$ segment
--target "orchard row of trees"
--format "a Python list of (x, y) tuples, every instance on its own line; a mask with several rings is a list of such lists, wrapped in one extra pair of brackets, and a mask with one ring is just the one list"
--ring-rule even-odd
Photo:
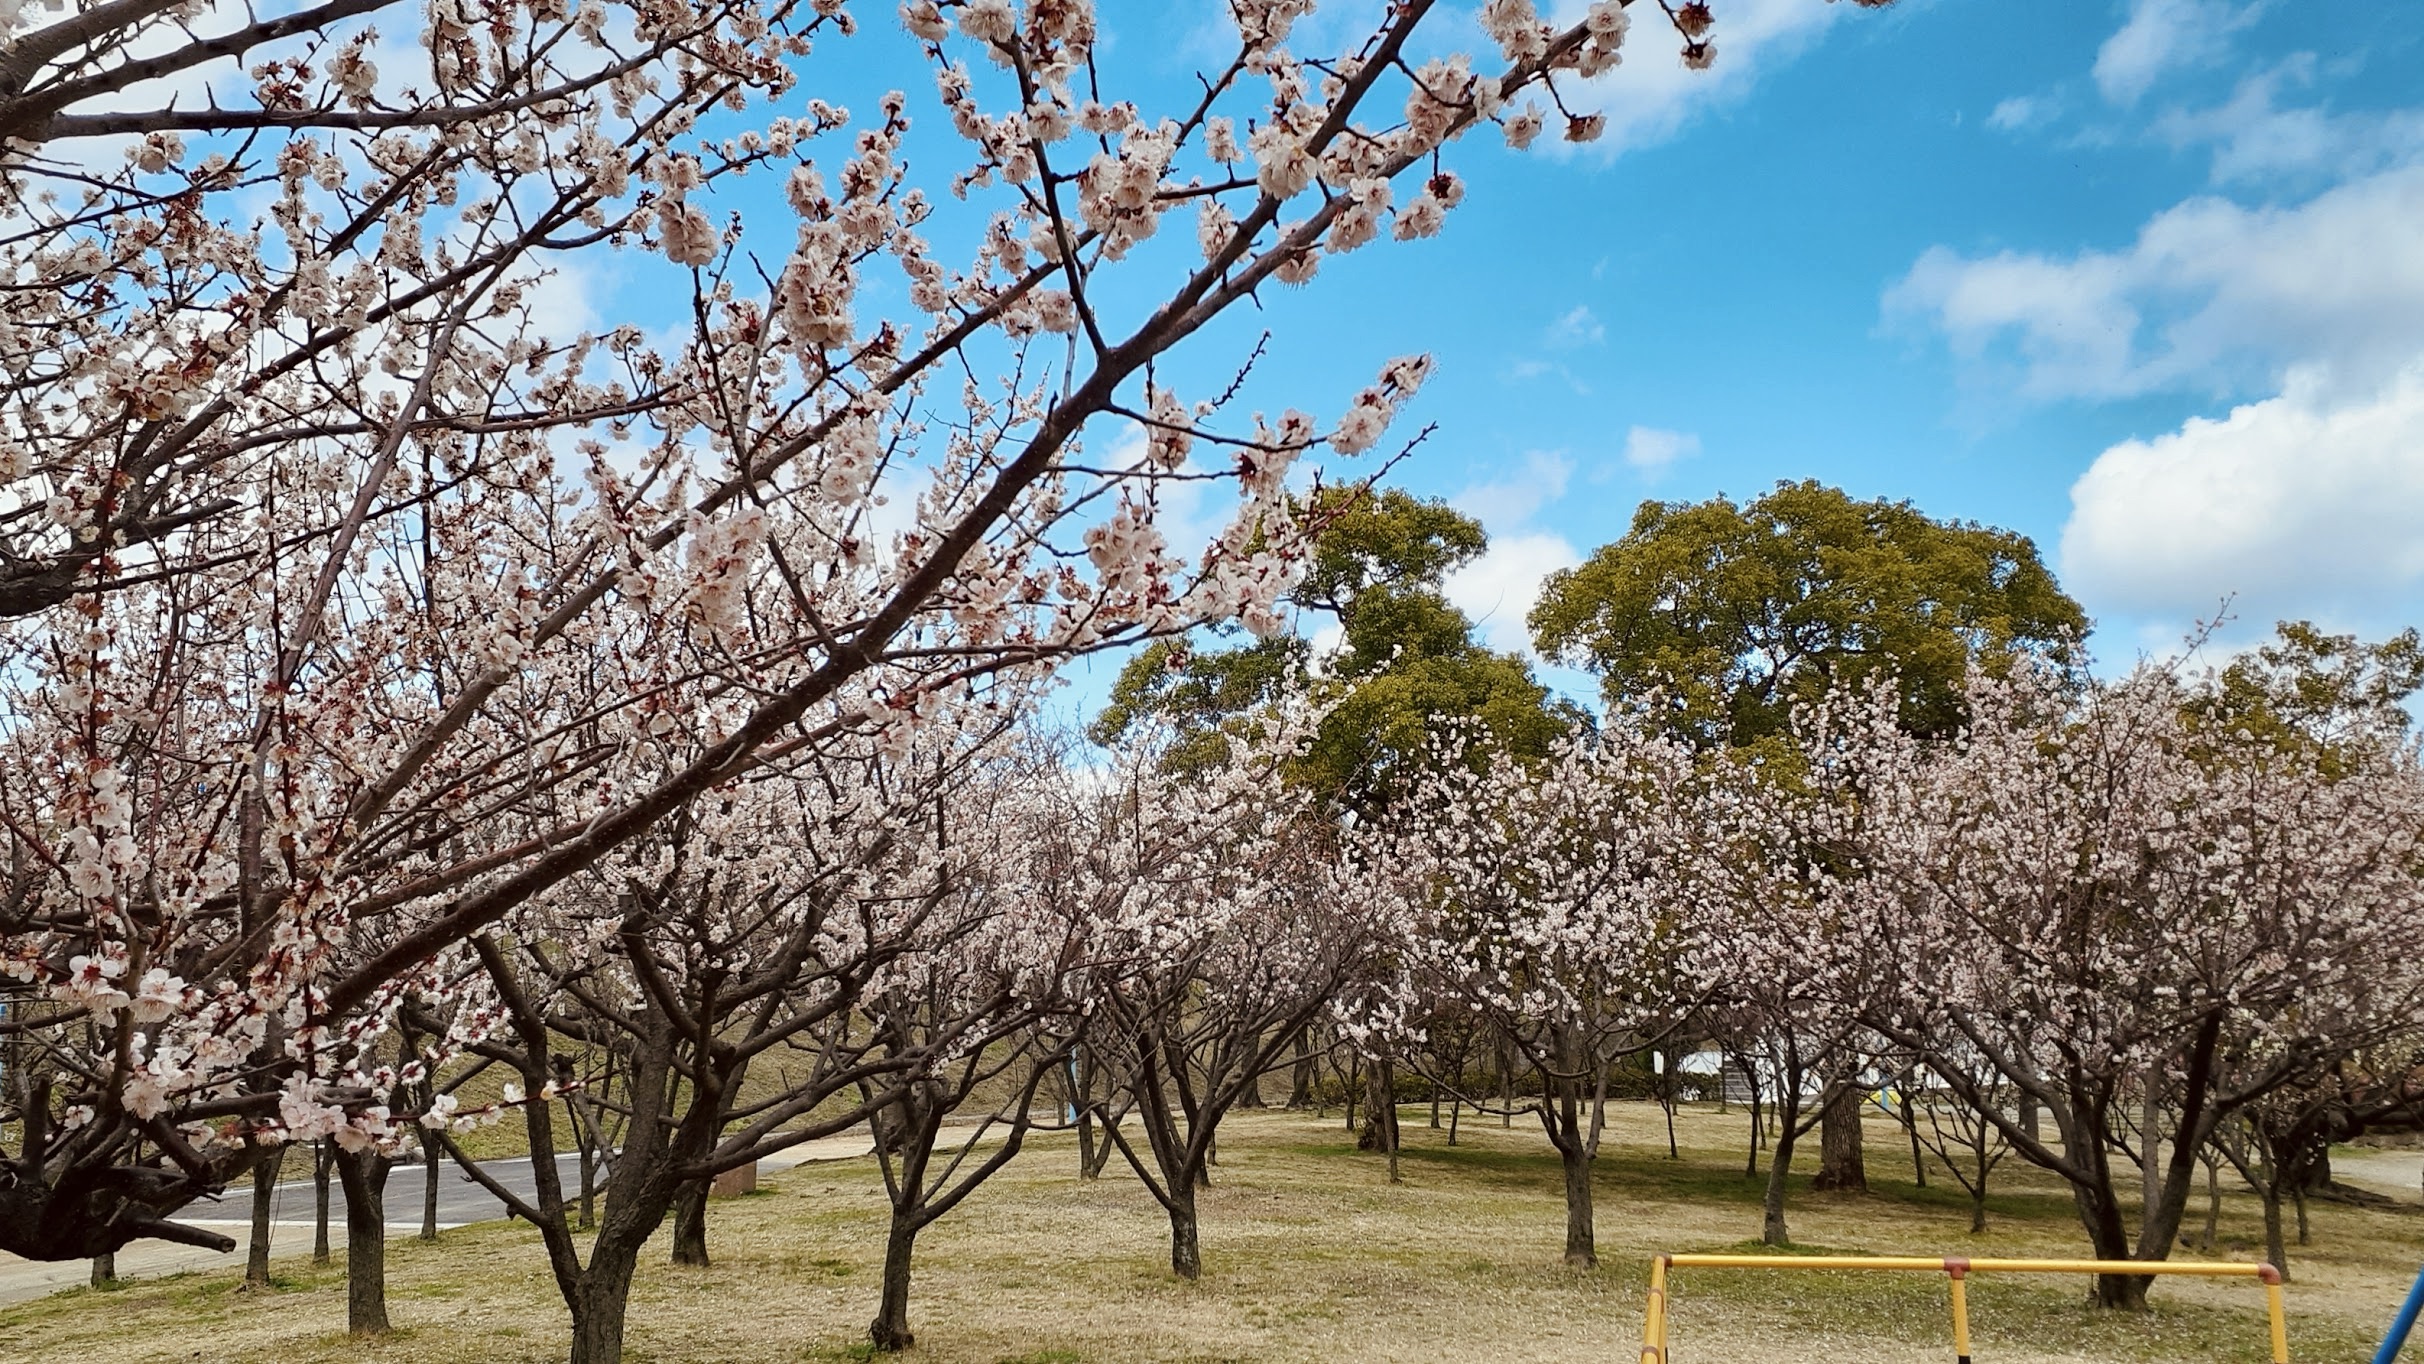
[[(1389, 428), (1430, 367), (1402, 357), (1316, 418), (1274, 396), (1235, 317), (1312, 283), (1331, 258), (1439, 234), (1467, 195), (1455, 163), (1482, 143), (1597, 136), (1589, 89), (1625, 56), (1711, 61), (1711, 8), (1600, 0), (1553, 22), (1524, 0), (1453, 13), (1427, 0), (1329, 15), (1309, 0), (1237, 0), (1197, 81), (1163, 82), (1114, 62), (1090, 0), (812, 0), (318, 0), (272, 8), (83, 0), (0, 6), (0, 829), (4, 843), (0, 1249), (49, 1260), (105, 1255), (140, 1237), (225, 1245), (173, 1216), (306, 1139), (331, 1141), (366, 1213), (386, 1159), (452, 1122), (445, 1104), (477, 1068), (519, 1071), (513, 1109), (545, 1150), (553, 1123), (620, 1124), (597, 1242), (547, 1241), (587, 1359), (613, 1358), (636, 1240), (698, 1175), (862, 1114), (906, 1112), (980, 1040), (1025, 1035), (1018, 1016), (944, 1014), (893, 991), (996, 951), (1010, 1010), (1057, 999), (965, 903), (941, 843), (968, 835), (944, 798), (1062, 661), (1231, 621), (1268, 633), (1320, 527), (1300, 494), (1332, 459), (1389, 458)], [(1213, 527), (1176, 546), (1164, 502), (1183, 493)], [(587, 319), (604, 282), (638, 317)]]
[[(705, 1261), (707, 1181), (792, 1143), (874, 1122), (893, 1208), (873, 1341), (906, 1346), (915, 1241), (1045, 1128), (1077, 1128), (1080, 1175), (1124, 1165), (1166, 1210), (1174, 1273), (1201, 1272), (1197, 1191), (1212, 1179), (1221, 1121), (1272, 1076), (1338, 1048), (1370, 1079), (1367, 1141), (1394, 1154), (1395, 1074), (1420, 1074), (1476, 1112), (1530, 1113), (1565, 1165), (1568, 1261), (1595, 1263), (1591, 1169), (1616, 1077), (1636, 1057), (1716, 1046), (1759, 1084), (1776, 1120), (1763, 1234), (1781, 1243), (1796, 1144), (1830, 1113), (1857, 1112), (1879, 1071), (1929, 1091), (1930, 1145), (1976, 1153), (1977, 1194), (2004, 1149), (2065, 1181), (2098, 1257), (2162, 1259), (2178, 1240), (2206, 1157), (2240, 1162), (2273, 1213), (2305, 1184), (2322, 1143), (2412, 1106), (2424, 1021), (2424, 772), (2394, 715), (2335, 713), (2332, 732), (2251, 718), (2253, 667), (2202, 680), (2152, 668), (2104, 685), (2033, 667), (1972, 678), (1955, 733), (1914, 737), (1891, 687), (1844, 688), (1797, 719), (1790, 749), (1708, 754), (1675, 735), (1656, 706), (1571, 730), (1531, 757), (1475, 731), (1440, 743), (1379, 816), (1361, 816), (1304, 778), (1340, 705), (1271, 705), (1225, 725), (1216, 758), (1141, 736), (1105, 766), (1074, 762), (1000, 693), (971, 692), (940, 708), (907, 749), (839, 749), (720, 788), (399, 988), (390, 1026), (323, 1038), (361, 1092), (287, 1090), (276, 1140), (334, 1139), (348, 1194), (355, 1324), (382, 1329), (378, 1207), (391, 1156), (419, 1125), (540, 1232), (584, 1359), (615, 1358), (639, 1253), (670, 1219), (677, 1260)], [(142, 984), (88, 969), (19, 1040), (26, 1073), (70, 1074), (97, 1018), (165, 1021)], [(467, 1128), (517, 1121), (534, 1151), (560, 1150), (563, 1123), (602, 1160), (593, 1237), (584, 1199), (541, 1161), (535, 1199), (499, 1185), (459, 1145)], [(2142, 1302), (2144, 1278), (2113, 1275), (2099, 1290), (2112, 1306)], [(128, 1110), (147, 1108), (147, 1044), (136, 1047)], [(501, 1102), (462, 1103), (492, 1070), (512, 1077)]]
[[(264, 1185), (284, 1142), (329, 1141), (349, 1198), (349, 1296), (357, 1329), (384, 1329), (382, 1191), (398, 1152), (432, 1142), (539, 1230), (583, 1360), (617, 1358), (640, 1253), (669, 1221), (677, 1260), (704, 1262), (709, 1181), (800, 1141), (872, 1124), (893, 1206), (873, 1342), (905, 1346), (916, 1239), (1047, 1128), (1075, 1128), (1082, 1176), (1119, 1164), (1146, 1183), (1169, 1217), (1173, 1271), (1201, 1272), (1197, 1191), (1212, 1179), (1221, 1121), (1273, 1074), (1346, 1058), (1367, 1082), (1365, 1142), (1394, 1156), (1397, 1077), (1421, 1075), (1463, 1107), (1538, 1120), (1565, 1168), (1568, 1261), (1596, 1263), (1591, 1172), (1613, 1090), (1628, 1067), (1714, 1044), (1775, 1115), (1764, 1236), (1781, 1243), (1798, 1142), (1826, 1130), (1825, 1179), (1857, 1179), (1859, 1112), (1879, 1073), (1926, 1098), (1929, 1139), (1982, 1203), (1992, 1164), (2011, 1151), (2067, 1182), (2096, 1255), (2160, 1258), (2177, 1239), (2203, 1160), (2229, 1158), (2251, 1176), (2272, 1215), (2312, 1184), (2322, 1143), (2413, 1106), (2424, 935), (2424, 785), (2397, 701), (2414, 683), (2413, 641), (2369, 649), (2304, 630), (2210, 678), (2150, 667), (2114, 684), (2087, 681), (2043, 648), (1979, 647), (1944, 727), (1912, 721), (1924, 681), (1880, 669), (1821, 689), (1742, 744), (1710, 739), (1703, 708), (1653, 695), (1596, 719), (1551, 709), (1519, 661), (1477, 650), (1438, 586), (1478, 531), (1441, 507), (1390, 494), (1326, 494), (1303, 513), (1321, 525), (1299, 592), (1335, 602), (1348, 627), (1326, 661), (1298, 646), (1148, 657), (1096, 729), (1111, 757), (1091, 760), (1035, 721), (1046, 670), (1009, 670), (935, 694), (914, 728), (843, 731), (757, 763), (420, 966), (342, 1029), (263, 1022), (263, 1040), (315, 1065), (282, 1081), (274, 1124), (191, 1116), (209, 1100), (176, 1087), (178, 1022), (225, 1017), (234, 991), (198, 992), (161, 967), (80, 952), (47, 993), (19, 1001), (10, 1066), (29, 1155), (94, 1139), (102, 1105), (57, 1099), (78, 1082), (115, 1086), (119, 1170), (229, 1142)], [(575, 1190), (542, 1160), (532, 1197), (497, 1183), (462, 1145), (469, 1128), (515, 1122), (530, 1151), (580, 1148), (597, 1167)], [(358, 928), (319, 944), (339, 967), (382, 943)], [(1370, 621), (1431, 621), (1384, 654)], [(2116, 1275), (2099, 1289), (2114, 1306), (2141, 1302), (2144, 1280)], [(1496, 682), (1468, 692), (1423, 690), (1444, 675)], [(1636, 529), (1606, 560), (1656, 542)]]
[[(1483, 649), (1445, 595), (1447, 576), (1482, 550), (1478, 525), (1396, 493), (1360, 500), (1326, 524), (1295, 604), (1337, 622), (1330, 652), (1288, 638), (1210, 652), (1158, 646), (1127, 668), (1094, 737), (1112, 743), (1146, 714), (1173, 726), (1172, 766), (1227, 756), (1225, 725), (1297, 687), (1335, 698), (1292, 774), (1389, 842), (1373, 855), (1432, 916), (1400, 931), (1417, 959), (1388, 989), (1401, 1035), (1348, 1033), (1371, 1056), (1371, 1114), (1385, 1126), (1391, 1075), (1410, 1068), (1483, 1110), (1511, 1105), (1510, 1062), (1567, 1169), (1570, 1261), (1592, 1262), (1589, 1174), (1612, 1082), (1674, 1096), (1678, 1055), (1713, 1052), (1753, 1100), (1753, 1173), (1762, 1120), (1777, 1129), (1763, 1237), (1783, 1243), (1788, 1170), (1803, 1136), (1822, 1137), (1816, 1187), (1863, 1189), (1861, 1111), (1889, 1093), (1926, 1179), (1928, 1152), (1969, 1191), (1981, 1227), (1991, 1172), (2014, 1153), (2066, 1182), (2099, 1258), (2162, 1256), (2178, 1237), (2196, 1176), (2232, 1167), (2263, 1197), (2273, 1262), (2287, 1265), (2282, 1205), (2331, 1193), (2327, 1146), (2383, 1121), (2414, 1125), (2424, 1096), (2424, 1031), (2417, 1028), (2415, 759), (2403, 700), (2424, 683), (2424, 650), (2413, 631), (2376, 646), (2299, 624), (2209, 676), (2152, 664), (2117, 682), (2092, 681), (2079, 643), (2087, 622), (2022, 537), (1804, 483), (1750, 501), (1643, 505), (1628, 534), (1549, 582), (1530, 619), (1541, 653), (1590, 668), (1603, 681), (1605, 723), (1551, 700), (1520, 659)], [(2098, 1295), (2116, 1306), (2142, 1301), (2143, 1278), (2112, 1277)], [(1493, 1057), (1496, 1088), (1469, 1067)]]
[[(10, 878), (0, 909), (0, 973), (17, 989), (2, 1029), (42, 1057), (11, 1068), (0, 1124), (0, 1247), (37, 1258), (84, 1258), (148, 1235), (219, 1244), (170, 1217), (303, 1132), (393, 1145), (414, 1119), (393, 1097), (531, 1029), (575, 948), (640, 952), (653, 903), (639, 884), (597, 889), (603, 870), (696, 824), (747, 782), (786, 781), (846, 811), (883, 805), (867, 764), (949, 759), (958, 706), (1014, 713), (1060, 662), (1229, 621), (1270, 634), (1319, 528), (1299, 496), (1331, 460), (1388, 459), (1390, 423), (1429, 373), (1425, 357), (1391, 359), (1325, 418), (1255, 401), (1264, 346), (1232, 320), (1343, 254), (1437, 235), (1467, 193), (1452, 163), (1486, 139), (1523, 149), (1553, 120), (1585, 142), (1603, 122), (1567, 109), (1621, 61), (1637, 5), (1601, 0), (1554, 23), (1520, 0), (1461, 15), (1425, 1), (1318, 17), (1312, 0), (1244, 0), (1225, 7), (1218, 56), (1176, 89), (1098, 59), (1102, 27), (1089, 0), (919, 0), (863, 15), (843, 0), (320, 0), (278, 10), (86, 0), (0, 7), (0, 801)], [(709, 990), (765, 1009), (733, 1070), (842, 1014), (875, 965), (848, 967), (812, 1000), (766, 956)], [(1713, 16), (1701, 3), (1652, 7), (1655, 50), (1707, 65)], [(651, 316), (588, 326), (585, 286), (610, 278)], [(1163, 501), (1184, 494), (1213, 528), (1174, 546)], [(860, 912), (847, 882), (805, 894), (798, 913)], [(595, 892), (581, 936), (549, 927), (580, 886)], [(629, 991), (690, 988), (631, 959)]]
[[(1090, 1169), (1128, 1166), (1168, 1210), (1175, 1270), (1200, 1265), (1196, 1203), (1224, 1117), (1269, 1072), (1338, 1041), (1381, 1088), (1480, 1037), (1533, 1072), (1520, 1089), (1567, 1160), (1576, 1258), (1590, 1258), (1589, 1178), (1610, 1069), (1632, 1054), (1716, 1038), (1770, 1076), (1787, 1132), (1845, 1110), (1867, 1066), (1923, 1067), (2028, 1159), (2061, 1162), (2099, 1248), (2121, 1244), (2110, 1159), (2159, 1128), (2174, 1152), (2139, 1253), (2163, 1249), (2196, 1156), (2244, 1129), (2397, 1101), (2414, 764), (2386, 715), (2399, 681), (2310, 633), (2282, 669), (2089, 686), (2067, 669), (2082, 621), (2019, 538), (1799, 485), (1750, 504), (1644, 508), (1630, 536), (1551, 585), (1533, 622), (1543, 649), (1606, 679), (1605, 720), (1554, 704), (1521, 661), (1477, 646), (1442, 585), (1482, 547), (1470, 522), (1372, 486), (1429, 361), (1393, 359), (1327, 417), (1253, 411), (1262, 345), (1235, 324), (1344, 253), (1436, 235), (1467, 193), (1452, 163), (1481, 141), (1599, 134), (1579, 100), (1655, 27), (1690, 66), (1713, 58), (1710, 6), (1601, 0), (1554, 24), (1523, 0), (1491, 0), (1475, 34), (1425, 0), (1331, 21), (1306, 0), (1229, 4), (1229, 48), (1186, 89), (1121, 84), (1084, 0), (915, 0), (878, 16), (783, 0), (332, 0), (271, 13), (101, 0), (0, 10), (0, 943), (0, 1249), (49, 1260), (105, 1255), (143, 1236), (227, 1246), (175, 1212), (324, 1140), (349, 1191), (356, 1325), (377, 1328), (381, 1185), (400, 1153), (514, 1121), (534, 1151), (590, 1151), (600, 1204), (540, 1168), (535, 1196), (496, 1190), (538, 1227), (584, 1363), (617, 1359), (640, 1249), (669, 1218), (681, 1254), (703, 1255), (707, 1180), (816, 1135), (876, 1123), (895, 1209), (876, 1342), (903, 1343), (915, 1237), (1062, 1113)], [(1068, 660), (1141, 644), (1086, 761), (1032, 720)], [(577, 283), (609, 273), (678, 308), (612, 329), (581, 325)], [(1197, 543), (1170, 543), (1180, 493), (1220, 513)], [(1319, 655), (1285, 628), (1327, 612), (1346, 643)], [(2001, 1119), (2013, 1092), (2054, 1125)]]

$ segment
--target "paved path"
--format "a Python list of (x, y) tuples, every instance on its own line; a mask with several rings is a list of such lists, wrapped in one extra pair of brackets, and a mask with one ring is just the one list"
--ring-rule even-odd
[[(115, 1265), (120, 1278), (150, 1277), (194, 1270), (240, 1267), (250, 1224), (250, 1187), (235, 1185), (216, 1203), (195, 1203), (175, 1220), (228, 1233), (240, 1243), (235, 1251), (223, 1252), (153, 1241), (139, 1241), (118, 1252)], [(31, 1262), (0, 1251), (0, 1306), (89, 1284), (90, 1261)], [(271, 1252), (278, 1257), (308, 1253), (316, 1225), (313, 1183), (308, 1178), (281, 1182), (274, 1193)], [(439, 1227), (443, 1229), (505, 1217), (505, 1205), (451, 1164), (442, 1161), (437, 1170)], [(420, 1227), (429, 1170), (417, 1162), (396, 1167), (388, 1180), (385, 1199), (391, 1237), (416, 1235)], [(768, 1174), (806, 1163), (854, 1158), (871, 1153), (871, 1139), (861, 1131), (806, 1142), (760, 1161), (760, 1172)], [(519, 1196), (535, 1199), (535, 1171), (529, 1157), (483, 1162), (484, 1169)], [(332, 1174), (330, 1223), (333, 1252), (343, 1255), (345, 1203), (342, 1187)], [(568, 1192), (578, 1187), (578, 1159), (568, 1152), (558, 1157), (559, 1176)]]
[(2335, 1148), (2330, 1159), (2334, 1178), (2411, 1203), (2424, 1196), (2424, 1149), (2365, 1149)]

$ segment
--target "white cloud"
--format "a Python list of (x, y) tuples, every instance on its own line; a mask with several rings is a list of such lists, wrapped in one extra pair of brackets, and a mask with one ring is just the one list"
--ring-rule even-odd
[(1605, 338), (1605, 327), (1587, 305), (1577, 305), (1552, 323), (1546, 332), (1545, 343), (1554, 349), (1569, 349), (1602, 342)]
[(1488, 647), (1524, 656), (1533, 655), (1526, 619), (1547, 574), (1580, 563), (1580, 555), (1564, 537), (1529, 527), (1530, 520), (1542, 508), (1563, 497), (1574, 469), (1572, 459), (1554, 451), (1527, 454), (1522, 470), (1507, 477), (1468, 487), (1449, 499), (1454, 508), (1481, 522), (1490, 535), (1490, 546), (1480, 558), (1451, 574), (1444, 585), (1449, 601), (1476, 623)]
[(1884, 297), (1887, 315), (1922, 318), (1944, 332), (1958, 356), (2007, 368), (2020, 391), (2032, 397), (2118, 397), (2170, 389), (2221, 392), (2252, 382), (2277, 383), (2294, 366), (2318, 367), (2352, 390), (2378, 386), (2424, 346), (2424, 165), (2380, 172), (2289, 207), (2246, 208), (2219, 197), (2193, 198), (2154, 217), (2130, 246), (2117, 252), (2085, 251), (2068, 258), (2008, 251), (1973, 260), (1943, 247), (1929, 249)]
[(535, 333), (561, 346), (584, 334), (595, 334), (607, 329), (599, 308), (599, 295), (608, 283), (601, 279), (596, 260), (580, 258), (569, 252), (556, 252), (539, 259), (547, 272), (535, 280), (524, 296)]
[(1494, 481), (1469, 486), (1448, 499), (1453, 507), (1489, 527), (1513, 529), (1527, 523), (1538, 510), (1563, 496), (1574, 469), (1573, 461), (1561, 452), (1535, 451), (1526, 455), (1521, 471)]
[[(1820, 0), (1732, 0), (1720, 7), (1712, 35), (1717, 57), (1709, 70), (1693, 71), (1681, 65), (1680, 40), (1654, 7), (1636, 6), (1621, 66), (1593, 81), (1577, 106), (1605, 114), (1608, 127), (1594, 147), (1608, 156), (1657, 144), (1673, 136), (1699, 112), (1742, 99), (1767, 68), (1792, 61), (1849, 8)], [(1572, 22), (1588, 7), (1579, 0), (1566, 0), (1555, 8), (1562, 21)]]
[(2014, 96), (2000, 101), (1991, 112), (1987, 121), (1991, 127), (2004, 131), (2018, 131), (2049, 120), (2057, 110), (2054, 99), (2044, 96)]
[(2177, 148), (2212, 145), (2211, 178), (2217, 183), (2273, 184), (2322, 177), (2341, 180), (2424, 158), (2424, 109), (2413, 108), (2335, 113), (2315, 106), (2282, 108), (2277, 99), (2285, 87), (2304, 87), (2314, 82), (2316, 64), (2311, 54), (2301, 54), (2243, 80), (2227, 102), (2207, 109), (2169, 109), (2152, 125), (2156, 135)]
[[(2416, 534), (2414, 508), (2424, 504), (2424, 232), (2424, 108), (2333, 112), (2326, 103), (2284, 108), (2284, 97), (2318, 84), (2323, 70), (2310, 55), (2293, 55), (2243, 76), (2227, 100), (2204, 108), (2173, 101), (2141, 125), (2150, 138), (2182, 151), (2210, 149), (2212, 181), (2272, 197), (2270, 204), (2200, 195), (2153, 216), (2125, 246), (2065, 254), (2013, 251), (1970, 257), (1940, 246), (1925, 253), (1883, 299), (1888, 318), (1916, 319), (1941, 333), (1972, 373), (2031, 398), (2108, 400), (2164, 391), (2233, 398), (2226, 415), (2191, 418), (2168, 432), (2107, 447), (2076, 481), (2057, 559), (2065, 583), (2126, 642), (2151, 652), (2176, 652), (2188, 627), (2230, 602), (2234, 621), (2216, 641), (2226, 646), (2262, 635), (2276, 618), (2301, 617), (2369, 633), (2414, 623), (2424, 612), (2424, 537)], [(2133, 106), (2176, 72), (2216, 64), (2268, 0), (2132, 0), (2128, 22), (2101, 47), (2093, 73), (2100, 93), (2115, 106)], [(2018, 128), (2045, 116), (2041, 100), (2024, 97), (1999, 106), (1990, 122)]]
[(2128, 21), (2101, 45), (2093, 69), (2094, 80), (2106, 100), (2122, 105), (2133, 104), (2161, 79), (2174, 71), (2211, 62), (2226, 53), (2230, 35), (2253, 20), (2259, 5), (2234, 6), (2219, 0), (2132, 0)]
[(2227, 594), (2242, 620), (2260, 629), (2281, 616), (2316, 617), (2348, 626), (2413, 624), (2424, 611), (2424, 538), (2416, 530), (2417, 508), (2424, 507), (2424, 361), (2418, 361), (2383, 388), (2361, 400), (2342, 401), (2300, 374), (2279, 397), (2238, 407), (2220, 420), (2197, 418), (2153, 440), (2124, 442), (2103, 452), (2072, 489), (2073, 510), (2060, 541), (2061, 576), (2096, 612), (2115, 611), (2166, 622), (2156, 633), (2176, 633), (2177, 624), (2212, 612)]
[(1623, 453), (1624, 462), (1653, 482), (1679, 461), (1695, 457), (1700, 453), (1701, 441), (1697, 434), (1657, 429), (1636, 425), (1629, 428)]
[(1444, 585), (1449, 601), (1476, 623), (1486, 643), (1493, 649), (1528, 657), (1534, 653), (1526, 619), (1548, 574), (1580, 564), (1580, 556), (1570, 542), (1553, 533), (1531, 531), (1493, 536), (1489, 549), (1482, 557), (1451, 574)]

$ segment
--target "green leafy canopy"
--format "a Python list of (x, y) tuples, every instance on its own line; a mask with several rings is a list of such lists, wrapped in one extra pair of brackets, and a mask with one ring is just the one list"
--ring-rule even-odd
[(1671, 722), (1703, 746), (1752, 746), (1785, 733), (1794, 705), (1815, 700), (1832, 687), (1893, 674), (1902, 692), (1904, 723), (1917, 733), (1942, 733), (1960, 724), (1964, 678), (1974, 659), (1996, 668), (2024, 651), (2067, 664), (2089, 624), (2080, 606), (2062, 591), (2027, 537), (1994, 527), (1932, 519), (1905, 502), (1856, 500), (1837, 489), (1806, 481), (1781, 484), (1755, 501), (1643, 502), (1624, 537), (1597, 550), (1586, 563), (1550, 576), (1529, 620), (1541, 654), (1595, 673), (1612, 707), (1663, 692)]
[(1324, 489), (1303, 510), (1321, 526), (1305, 576), (1290, 595), (1298, 611), (1335, 622), (1338, 643), (1320, 657), (1303, 638), (1285, 637), (1209, 650), (1163, 641), (1131, 658), (1113, 686), (1110, 703), (1089, 729), (1095, 742), (1112, 745), (1149, 718), (1169, 725), (1175, 735), (1167, 761), (1179, 768), (1217, 761), (1226, 753), (1226, 722), (1276, 701), (1294, 685), (1329, 693), (1337, 703), (1295, 775), (1362, 807), (1384, 801), (1410, 764), (1423, 762), (1431, 733), (1443, 722), (1476, 723), (1519, 752), (1544, 753), (1551, 738), (1581, 717), (1573, 707), (1554, 702), (1523, 660), (1478, 644), (1472, 623), (1445, 597), (1446, 577), (1484, 552), (1487, 538), (1479, 523), (1441, 502), (1421, 499), (1399, 490)]

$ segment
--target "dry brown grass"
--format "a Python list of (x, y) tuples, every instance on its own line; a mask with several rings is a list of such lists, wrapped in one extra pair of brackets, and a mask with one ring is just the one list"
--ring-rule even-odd
[[(1242, 1113), (1226, 1133), (1217, 1186), (1204, 1200), (1205, 1278), (1187, 1285), (1166, 1273), (1166, 1225), (1146, 1194), (1116, 1168), (1096, 1184), (1079, 1183), (1067, 1144), (1044, 1142), (923, 1239), (913, 1313), (921, 1338), (912, 1359), (942, 1364), (1072, 1364), (1076, 1361), (1348, 1361), (1524, 1359), (1542, 1364), (1629, 1359), (1637, 1348), (1645, 1257), (1655, 1250), (1730, 1248), (1758, 1230), (1757, 1185), (1741, 1175), (1741, 1117), (1686, 1112), (1684, 1160), (1668, 1161), (1655, 1108), (1623, 1111), (1599, 1173), (1601, 1271), (1562, 1268), (1562, 1210), (1555, 1168), (1537, 1131), (1468, 1123), (1455, 1150), (1408, 1108), (1404, 1184), (1388, 1186), (1379, 1159), (1352, 1151), (1336, 1121), (1279, 1113)], [(534, 1234), (521, 1225), (491, 1224), (392, 1247), (391, 1314), (403, 1330), (375, 1343), (345, 1340), (341, 1275), (289, 1261), (280, 1289), (240, 1295), (230, 1274), (190, 1275), (0, 1310), (0, 1359), (147, 1361), (539, 1361), (560, 1358), (568, 1332)], [(634, 1294), (630, 1356), (657, 1364), (850, 1359), (873, 1306), (883, 1203), (871, 1160), (787, 1171), (760, 1195), (715, 1205), (713, 1269), (680, 1271), (652, 1257)], [(1681, 1361), (1942, 1360), (1949, 1357), (1939, 1276), (1698, 1273), (1678, 1283), (1674, 1355)], [(1978, 1359), (2003, 1364), (2120, 1360), (2197, 1364), (2263, 1360), (2260, 1299), (2247, 1285), (2165, 1284), (2155, 1312), (2121, 1319), (2086, 1308), (2077, 1282), (1973, 1280)], [(1796, 1194), (1792, 1227), (1805, 1243), (1871, 1252), (2079, 1255), (2081, 1242), (2059, 1189), (2025, 1174), (2006, 1179), (1990, 1233), (1970, 1238), (1957, 1191), (1913, 1188), (1890, 1126), (1870, 1132), (1878, 1192), (1861, 1199)], [(2290, 1293), (2298, 1360), (2364, 1360), (2424, 1252), (2424, 1216), (2323, 1206)], [(2235, 1199), (2224, 1213), (2224, 1256), (2251, 1260), (2261, 1252), (2254, 1205)]]

